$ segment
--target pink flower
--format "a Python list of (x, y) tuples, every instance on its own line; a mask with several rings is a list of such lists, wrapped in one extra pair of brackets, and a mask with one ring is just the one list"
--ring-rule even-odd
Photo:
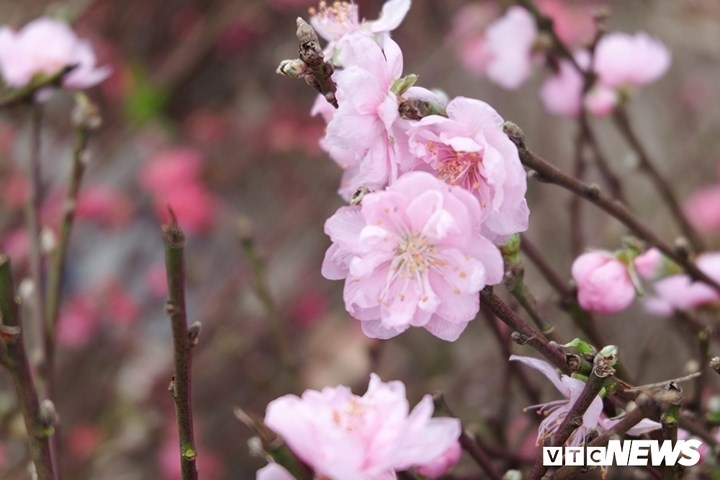
[(411, 172), (403, 176), (385, 190), (365, 195), (360, 206), (342, 207), (325, 223), (325, 231), (333, 242), (325, 256), (321, 273), (328, 279), (345, 279), (344, 298), (347, 311), (361, 322), (364, 333), (372, 338), (391, 338), (412, 326), (423, 327), (442, 340), (455, 341), (479, 310), (479, 291), (487, 285), (493, 285), (502, 281), (503, 267), (499, 250), (480, 233), (482, 222), (489, 212), (482, 209), (474, 196), (462, 188), (450, 186), (425, 172)]
[(367, 393), (361, 397), (353, 394), (347, 386), (325, 387), (322, 391), (306, 390), (301, 397), (286, 395), (271, 402), (267, 407), (265, 423), (280, 436), (294, 453), (315, 471), (316, 476), (337, 479), (384, 480), (394, 478), (394, 472), (407, 469), (442, 455), (460, 436), (460, 422), (453, 418), (432, 418), (433, 404), (431, 396), (427, 394), (410, 412), (404, 385), (397, 381), (385, 383), (375, 374), (371, 374)]
[(321, 1), (317, 10), (311, 8), (311, 16), (309, 22), (319, 35), (330, 43), (328, 57), (332, 57), (332, 47), (344, 36), (359, 31), (365, 31), (385, 38), (389, 33), (400, 25), (410, 8), (412, 0), (389, 0), (384, 3), (379, 19), (373, 21), (359, 20), (358, 7), (354, 2), (339, 1), (328, 5), (326, 1)]
[(620, 95), (617, 90), (605, 86), (601, 84), (597, 84), (590, 89), (587, 93), (584, 100), (585, 105), (590, 113), (598, 117), (605, 117), (611, 114), (620, 101)]
[(279, 465), (275, 463), (270, 463), (256, 472), (256, 480), (296, 480), (286, 469)]
[(661, 273), (663, 264), (663, 255), (658, 249), (653, 247), (635, 258), (634, 262), (636, 270), (641, 277), (645, 279), (654, 279)]
[[(542, 445), (545, 438), (551, 437), (557, 430), (584, 389), (585, 383), (577, 379), (564, 375), (559, 375), (553, 367), (545, 361), (529, 357), (511, 355), (510, 360), (520, 362), (539, 371), (548, 378), (551, 382), (563, 395), (564, 399), (527, 407), (526, 410), (537, 409), (538, 413), (546, 416), (540, 423), (536, 445)], [(582, 417), (582, 425), (576, 429), (567, 441), (565, 445), (574, 446), (582, 445), (587, 434), (598, 428), (602, 412), (603, 406), (601, 398), (597, 395)]]
[[(685, 273), (664, 278), (654, 283), (655, 296), (647, 300), (646, 308), (652, 313), (660, 315), (666, 315), (676, 311), (690, 310), (720, 300), (720, 295), (711, 287), (704, 283), (692, 281)], [(716, 281), (720, 281), (720, 252), (708, 252), (697, 257), (696, 262), (699, 269)]]
[(698, 190), (692, 194), (684, 203), (683, 210), (691, 224), (696, 228), (704, 232), (720, 232), (720, 186), (715, 185)]
[(578, 301), (583, 308), (590, 311), (609, 313), (622, 311), (630, 305), (635, 297), (636, 293), (635, 287), (629, 275), (627, 267), (610, 252), (598, 251), (593, 251), (581, 255), (575, 260), (572, 266), (572, 275), (578, 287)]
[(513, 90), (518, 88), (530, 75), (535, 58), (533, 51), (538, 34), (535, 21), (530, 13), (522, 7), (513, 6), (509, 8), (505, 14), (489, 26), (486, 32), (486, 47), (491, 60), (487, 63), (486, 74), (489, 79), (502, 87)]
[(363, 33), (354, 33), (343, 38), (340, 59), (345, 68), (333, 75), (338, 87), (337, 94), (339, 106), (327, 126), (327, 132), (320, 144), (345, 171), (339, 193), (348, 200), (360, 186), (364, 186), (373, 190), (380, 189), (397, 178), (399, 174), (410, 169), (415, 164), (405, 165), (410, 156), (402, 155), (400, 150), (406, 143), (400, 123), (409, 121), (399, 119), (399, 99), (391, 90), (394, 81), (400, 78), (403, 66), (402, 52), (394, 41), (387, 39), (382, 49), (371, 36)]
[(538, 5), (542, 13), (552, 18), (553, 22), (553, 28), (563, 42), (571, 48), (584, 45), (590, 42), (595, 34), (595, 27), (591, 10), (591, 5), (583, 2), (567, 2), (563, 0), (539, 0)]
[(97, 184), (83, 187), (79, 193), (76, 208), (76, 218), (94, 220), (106, 226), (116, 228), (125, 225), (130, 222), (134, 214), (134, 205), (132, 201), (129, 197), (114, 189), (104, 185)]
[(418, 466), (417, 470), (419, 474), (430, 479), (436, 479), (441, 477), (449, 470), (458, 463), (462, 453), (462, 449), (458, 440), (451, 444), (442, 454), (431, 461)]
[(109, 76), (110, 70), (105, 67), (97, 68), (95, 55), (88, 41), (80, 40), (66, 23), (45, 17), (30, 22), (17, 33), (5, 28), (0, 29), (0, 72), (8, 85), (15, 88), (27, 85), (36, 74), (51, 75), (66, 67), (75, 66), (77, 67), (63, 79), (63, 87), (74, 89), (82, 89), (91, 87), (99, 83)]
[(201, 177), (203, 159), (200, 153), (195, 149), (183, 147), (165, 149), (153, 157), (142, 170), (140, 176), (140, 183), (144, 188), (153, 193), (161, 193), (177, 185), (194, 183)]
[(449, 46), (456, 48), (460, 60), (463, 66), (472, 73), (480, 75), (484, 73), (493, 56), (487, 46), (484, 32), (489, 24), (498, 16), (498, 7), (493, 3), (470, 3), (459, 9), (453, 19), (452, 31), (447, 40)]
[(214, 225), (216, 206), (215, 199), (205, 186), (197, 183), (176, 186), (160, 195), (154, 196), (155, 211), (161, 222), (165, 223), (171, 220), (167, 209), (168, 205), (175, 214), (181, 227), (191, 233), (199, 233), (209, 230)]
[(91, 296), (76, 296), (67, 304), (61, 310), (58, 322), (58, 329), (57, 336), (59, 344), (68, 349), (78, 349), (83, 347), (88, 343), (99, 327), (98, 306)]
[(570, 117), (575, 117), (579, 115), (581, 111), (582, 103), (583, 78), (574, 66), (567, 60), (560, 60), (557, 73), (546, 80), (540, 90), (541, 99), (546, 109), (551, 113), (559, 116)]
[(423, 118), (410, 129), (410, 149), (412, 153), (430, 166), (438, 177), (452, 185), (460, 186), (474, 194), (478, 199), (486, 217), (483, 226), (483, 234), (492, 240), (527, 230), (529, 212), (525, 197), (527, 185), (525, 171), (520, 161), (517, 149), (502, 131), (503, 118), (489, 105), (479, 100), (458, 97), (447, 103), (447, 117), (433, 115)]
[(656, 81), (668, 70), (671, 62), (671, 55), (668, 49), (659, 41), (642, 32), (632, 35), (619, 32), (613, 32), (602, 37), (598, 43), (595, 54), (594, 69), (598, 76), (601, 84), (610, 88), (621, 88), (644, 85)]

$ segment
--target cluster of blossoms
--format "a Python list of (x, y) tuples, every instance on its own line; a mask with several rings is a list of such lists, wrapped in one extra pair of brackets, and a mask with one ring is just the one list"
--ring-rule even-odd
[[(549, 112), (561, 116), (576, 117), (584, 106), (594, 116), (607, 116), (629, 96), (634, 88), (654, 82), (666, 72), (670, 65), (671, 54), (662, 43), (643, 32), (632, 35), (618, 32), (603, 35), (591, 51), (587, 48), (596, 32), (589, 7), (580, 5), (570, 8), (554, 0), (537, 2), (543, 14), (552, 18), (555, 31), (562, 42), (573, 50), (575, 65), (567, 59), (556, 59), (551, 39), (538, 29), (536, 20), (530, 12), (519, 6), (510, 7), (500, 17), (494, 5), (472, 5), (459, 12), (453, 39), (459, 38), (461, 62), (471, 71), (484, 74), (489, 80), (506, 89), (517, 89), (529, 78), (535, 68), (547, 64), (554, 73), (544, 82), (540, 92), (542, 101)], [(585, 79), (591, 71), (593, 80), (590, 85), (585, 85)]]
[[(600, 251), (593, 251), (582, 254), (573, 263), (572, 274), (578, 288), (578, 301), (581, 307), (589, 311), (604, 313), (612, 313), (622, 311), (629, 307), (638, 294), (644, 292), (640, 281), (651, 282), (653, 294), (643, 297), (644, 308), (649, 312), (658, 315), (669, 315), (677, 311), (687, 311), (701, 307), (708, 308), (716, 306), (720, 300), (720, 296), (715, 289), (704, 283), (695, 281), (687, 274), (683, 273), (679, 267), (654, 247), (637, 256), (626, 249), (618, 252)], [(720, 281), (720, 252), (707, 252), (697, 256), (696, 263), (699, 269), (716, 281)]]
[[(396, 381), (386, 383), (372, 373), (367, 392), (362, 397), (352, 394), (349, 388), (343, 386), (327, 387), (320, 391), (306, 390), (301, 397), (289, 395), (278, 398), (268, 405), (265, 418), (266, 425), (276, 432), (304, 464), (311, 468), (317, 478), (372, 480), (395, 479), (395, 472), (415, 468), (421, 475), (436, 479), (458, 460), (460, 453), (458, 442), (461, 428), (459, 420), (452, 418), (433, 417), (433, 400), (428, 394), (410, 411), (403, 383)], [(284, 480), (294, 478), (281, 466), (271, 463), (257, 474), (257, 480)]]
[[(339, 194), (348, 201), (358, 192), (365, 192), (361, 199), (343, 207), (326, 222), (325, 230), (333, 242), (323, 262), (323, 275), (330, 279), (345, 280), (344, 298), (347, 310), (362, 323), (363, 331), (372, 338), (392, 338), (411, 326), (424, 327), (439, 338), (454, 341), (478, 312), (480, 289), (501, 282), (503, 274), (502, 257), (497, 246), (511, 235), (527, 229), (529, 211), (525, 200), (526, 176), (515, 147), (502, 131), (503, 120), (491, 106), (479, 100), (461, 97), (447, 101), (442, 95), (417, 86), (413, 75), (403, 76), (403, 53), (386, 31), (398, 24), (410, 2), (387, 1), (380, 20), (374, 23), (357, 23), (356, 6), (339, 2), (330, 7), (325, 6), (310, 21), (332, 45), (332, 57), (339, 69), (332, 75), (337, 87), (338, 109), (334, 109), (320, 96), (313, 110), (329, 122), (321, 145), (344, 171)], [(422, 108), (432, 114), (408, 115), (405, 110)]]
[(62, 80), (63, 87), (70, 89), (85, 89), (98, 84), (110, 75), (110, 70), (106, 67), (97, 67), (95, 55), (89, 42), (79, 39), (72, 29), (64, 22), (48, 18), (39, 18), (27, 24), (19, 32), (7, 27), (0, 27), (0, 72), (5, 83), (9, 86), (15, 88), (26, 86), (38, 75), (50, 76), (68, 68), (73, 68)]

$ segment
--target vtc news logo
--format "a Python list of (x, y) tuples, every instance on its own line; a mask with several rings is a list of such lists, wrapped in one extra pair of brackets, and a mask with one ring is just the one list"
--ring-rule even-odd
[(699, 447), (703, 444), (698, 440), (694, 439), (673, 441), (667, 440), (662, 441), (650, 440), (610, 440), (607, 446), (569, 447), (543, 447), (543, 466), (549, 466), (663, 466), (673, 466), (677, 464), (685, 467), (696, 465), (700, 459)]

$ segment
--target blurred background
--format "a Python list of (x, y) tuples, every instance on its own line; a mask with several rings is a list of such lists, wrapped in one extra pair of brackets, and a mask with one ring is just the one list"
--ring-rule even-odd
[[(317, 146), (325, 125), (308, 114), (316, 95), (303, 83), (274, 74), (280, 60), (296, 57), (295, 19), (315, 3), (305, 0), (85, 0), (58, 2), (0, 0), (1, 23), (18, 27), (43, 14), (71, 20), (81, 37), (91, 40), (100, 64), (112, 67), (112, 76), (88, 94), (100, 107), (104, 125), (91, 139), (89, 164), (73, 235), (60, 323), (56, 405), (61, 419), (62, 464), (66, 479), (179, 479), (173, 400), (167, 390), (173, 368), (170, 324), (164, 314), (165, 284), (160, 226), (166, 204), (172, 204), (189, 238), (186, 251), (189, 319), (204, 324), (193, 358), (194, 405), (201, 479), (250, 479), (265, 460), (250, 455), (247, 442), (252, 433), (233, 416), (234, 405), (262, 415), (266, 404), (279, 395), (344, 383), (363, 393), (372, 368), (385, 380), (404, 380), (413, 404), (426, 392), (443, 391), (450, 406), (491, 445), (503, 441), (522, 455), (535, 443), (535, 415), (521, 412), (527, 401), (509, 377), (503, 351), (482, 317), (475, 320), (456, 344), (448, 344), (417, 328), (383, 344), (366, 339), (342, 305), (342, 283), (325, 280), (319, 273), (324, 251), (329, 245), (322, 223), (343, 203), (336, 193), (341, 171)], [(715, 0), (611, 1), (610, 28), (630, 32), (646, 30), (671, 48), (674, 60), (669, 74), (634, 97), (629, 110), (640, 136), (683, 199), (698, 188), (718, 182), (720, 114), (720, 3)], [(537, 93), (545, 71), (514, 93), (502, 90), (466, 68), (462, 55), (463, 43), (484, 25), (465, 7), (489, 2), (452, 0), (417, 0), (394, 37), (405, 53), (405, 73), (418, 73), (420, 85), (489, 101), (504, 117), (521, 125), (532, 148), (566, 170), (572, 167), (575, 122), (547, 115)], [(686, 374), (696, 356), (690, 331), (675, 320), (648, 316), (639, 304), (623, 314), (599, 317), (599, 327), (641, 384)], [(15, 265), (17, 280), (26, 275), (28, 247), (22, 214), (29, 143), (29, 114), (21, 108), (0, 112), (0, 243)], [(46, 195), (42, 223), (55, 230), (72, 159), (71, 94), (58, 93), (45, 105), (42, 157)], [(568, 278), (572, 257), (567, 219), (569, 196), (555, 187), (530, 181), (531, 237), (561, 274)], [(612, 166), (622, 177), (634, 209), (669, 241), (678, 235), (647, 180), (633, 171), (635, 160), (627, 145), (606, 120), (593, 123)], [(28, 453), (8, 376), (0, 373), (0, 479), (27, 478)], [(582, 208), (587, 247), (617, 248), (625, 229), (589, 206)], [(578, 334), (556, 304), (557, 297), (528, 263), (529, 282), (547, 316), (568, 341)], [(191, 179), (173, 191), (153, 188), (155, 180), (174, 168), (190, 174)], [(362, 18), (377, 18), (382, 1), (357, 0)], [(566, 1), (579, 11), (579, 24), (589, 21), (589, 8), (606, 2)], [(538, 374), (527, 373), (548, 401), (559, 397)], [(268, 293), (258, 296), (254, 263), (259, 261)], [(282, 352), (283, 341), (297, 369), (290, 373)], [(535, 355), (529, 348), (510, 345), (518, 354)], [(720, 236), (707, 235), (709, 245), (720, 247)], [(456, 471), (476, 472), (466, 461)], [(720, 390), (716, 377), (707, 392)], [(587, 179), (599, 181), (593, 168)], [(275, 320), (285, 340), (272, 328)]]

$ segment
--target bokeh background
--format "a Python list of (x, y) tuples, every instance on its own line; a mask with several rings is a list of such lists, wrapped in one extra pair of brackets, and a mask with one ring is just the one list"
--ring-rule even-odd
[[(194, 351), (193, 385), (200, 472), (203, 479), (250, 479), (265, 460), (251, 456), (246, 442), (253, 433), (233, 417), (234, 405), (262, 415), (267, 402), (283, 394), (343, 383), (363, 393), (371, 368), (387, 380), (404, 380), (413, 404), (426, 392), (443, 391), (454, 410), (492, 446), (502, 438), (522, 455), (534, 441), (534, 415), (521, 413), (525, 400), (515, 383), (509, 383), (503, 351), (481, 317), (474, 321), (458, 342), (447, 344), (416, 328), (381, 344), (365, 338), (342, 306), (342, 284), (322, 279), (319, 268), (328, 243), (322, 224), (343, 202), (336, 194), (341, 172), (317, 145), (325, 125), (308, 114), (315, 95), (304, 83), (275, 75), (277, 63), (296, 54), (295, 21), (313, 2), (298, 0), (85, 0), (57, 2), (1, 0), (1, 23), (19, 26), (43, 14), (70, 19), (81, 36), (91, 40), (101, 63), (114, 69), (111, 78), (89, 93), (102, 112), (103, 126), (92, 138), (82, 214), (74, 229), (61, 318), (57, 408), (61, 419), (62, 461), (66, 479), (179, 479), (173, 403), (167, 389), (171, 377), (172, 347), (169, 321), (164, 315), (163, 247), (158, 227), (165, 203), (172, 203), (187, 234), (189, 319), (204, 324), (199, 344)], [(673, 52), (672, 70), (661, 80), (633, 98), (629, 111), (642, 139), (683, 198), (701, 186), (717, 183), (720, 121), (720, 3), (714, 0), (612, 0), (610, 28), (631, 32), (644, 29), (665, 42)], [(547, 115), (537, 95), (543, 72), (516, 92), (506, 92), (465, 68), (459, 58), (458, 24), (470, 22), (459, 10), (473, 1), (417, 0), (394, 37), (405, 53), (405, 73), (418, 73), (421, 85), (489, 101), (505, 117), (521, 125), (532, 148), (563, 168), (571, 168), (575, 123)], [(641, 384), (685, 374), (697, 356), (689, 339), (695, 334), (675, 320), (648, 316), (639, 304), (623, 314), (599, 317), (599, 326)], [(29, 136), (28, 112), (18, 108), (0, 113), (0, 241), (14, 263), (17, 279), (27, 273), (27, 247), (22, 215)], [(71, 96), (62, 92), (45, 105), (42, 158), (47, 199), (42, 215), (47, 228), (55, 229), (71, 161)], [(567, 194), (552, 186), (530, 182), (531, 227), (528, 234), (563, 275), (568, 277), (571, 261)], [(634, 171), (635, 158), (611, 125), (601, 119), (593, 123), (614, 169), (622, 175), (634, 209), (670, 241), (677, 233), (646, 179)], [(0, 479), (28, 478), (23, 428), (6, 374), (0, 375)], [(587, 247), (617, 248), (624, 229), (589, 206), (582, 210)], [(171, 165), (198, 166), (196, 181), (160, 195), (146, 188), (151, 168), (163, 170)], [(528, 264), (528, 280), (546, 314), (568, 340), (577, 334), (556, 304), (557, 297)], [(259, 260), (272, 307), (258, 299), (253, 261)], [(272, 318), (278, 321), (297, 371), (288, 373)], [(358, 0), (362, 17), (376, 18), (382, 2)], [(559, 397), (537, 374), (527, 373), (548, 400)], [(240, 238), (252, 239), (250, 258)], [(719, 236), (708, 235), (709, 244), (719, 248)], [(575, 6), (607, 4), (567, 0)], [(534, 355), (528, 348), (511, 345), (519, 353)], [(475, 472), (465, 462), (457, 471)], [(715, 378), (707, 392), (720, 390)], [(588, 179), (600, 181), (592, 167)]]

